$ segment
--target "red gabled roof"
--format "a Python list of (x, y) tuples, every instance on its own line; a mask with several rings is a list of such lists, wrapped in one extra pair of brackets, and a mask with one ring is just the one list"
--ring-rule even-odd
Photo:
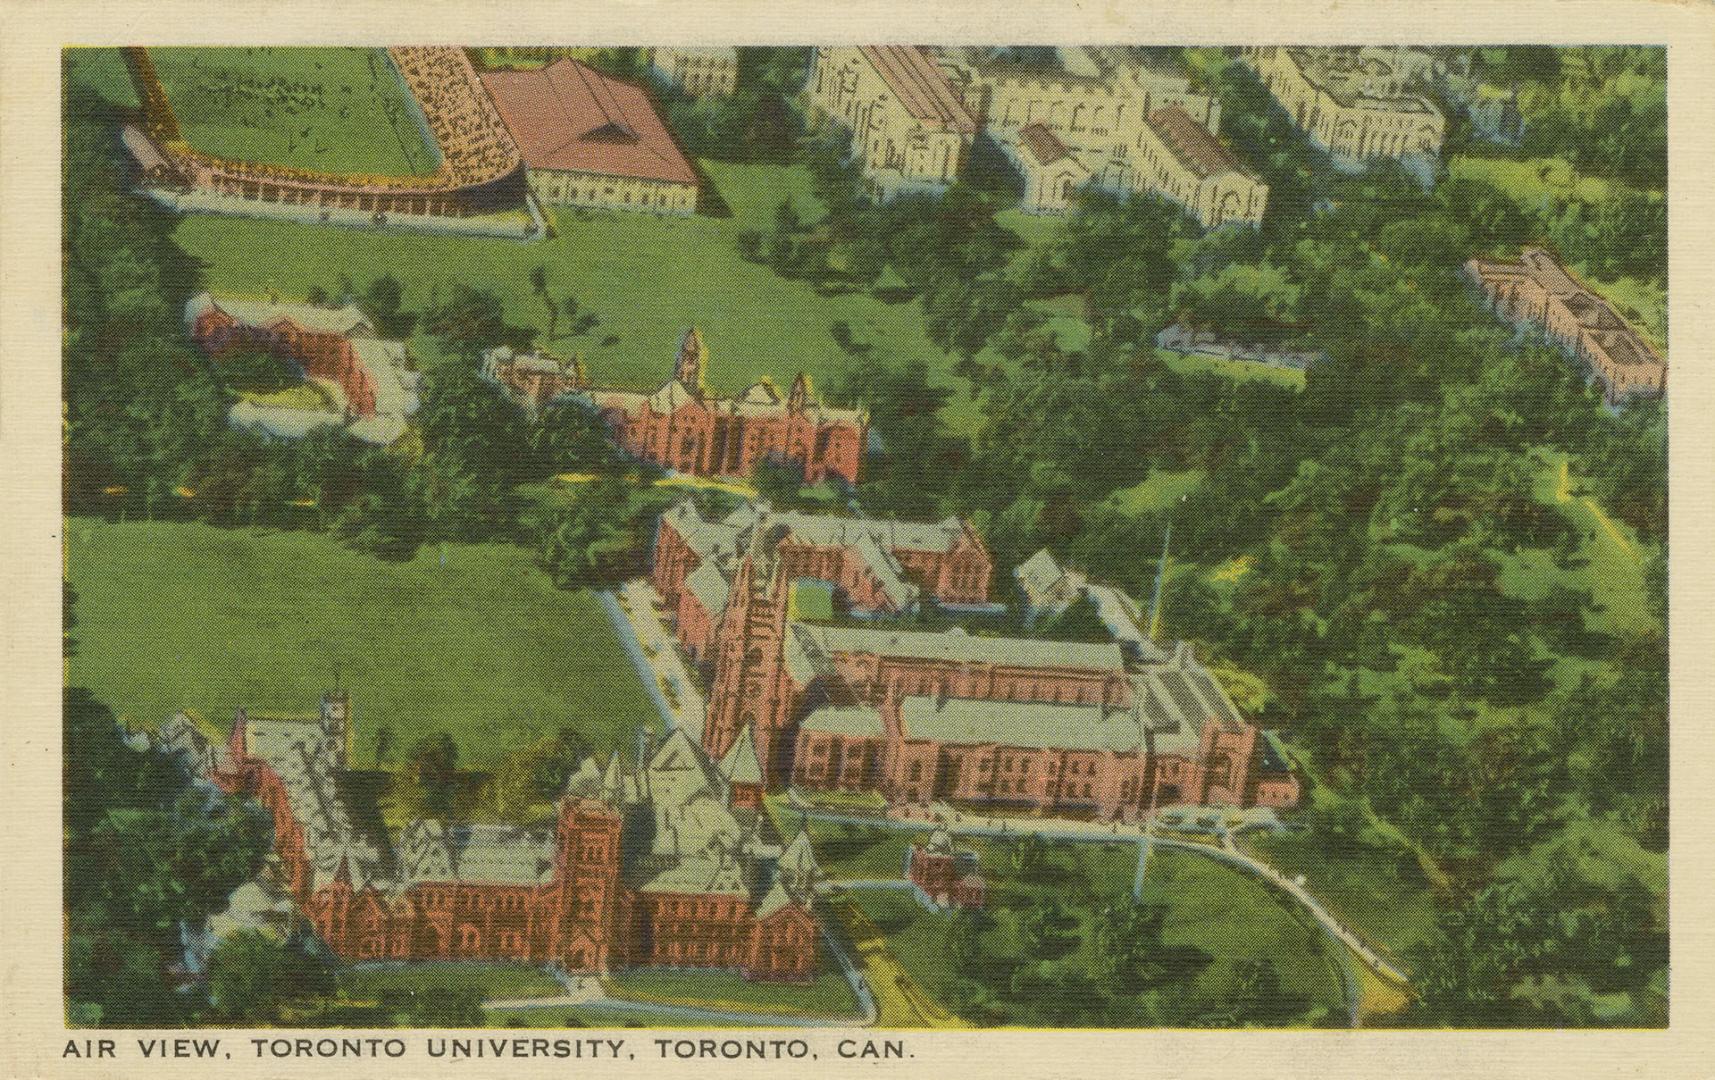
[(573, 59), (565, 58), (536, 71), (496, 71), (481, 77), (529, 168), (586, 172), (694, 184), (698, 178), (641, 87), (605, 75)]
[(1202, 179), (1226, 171), (1244, 171), (1242, 164), (1218, 139), (1180, 107), (1175, 105), (1155, 110), (1149, 116), (1149, 122), (1171, 152)]
[(950, 83), (920, 47), (897, 45), (860, 46), (862, 52), (910, 114), (919, 120), (950, 129), (962, 134), (975, 134), (977, 124)]
[(1053, 132), (1042, 123), (1033, 123), (1020, 130), (1020, 137), (1022, 142), (1042, 165), (1050, 164), (1070, 155), (1069, 151)]

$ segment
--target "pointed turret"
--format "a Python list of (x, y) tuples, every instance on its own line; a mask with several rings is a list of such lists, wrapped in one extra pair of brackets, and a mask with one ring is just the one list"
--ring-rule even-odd
[(731, 785), (760, 785), (763, 781), (761, 766), (750, 725), (744, 725), (729, 751), (720, 759), (719, 772)]
[(601, 788), (603, 796), (617, 807), (624, 802), (624, 784), (619, 753), (615, 750), (611, 755), (606, 769), (603, 774)]
[(787, 404), (790, 411), (796, 413), (804, 411), (810, 403), (812, 394), (810, 379), (806, 373), (800, 372), (796, 377), (790, 390)]
[(778, 862), (778, 877), (798, 894), (807, 894), (812, 890), (820, 874), (820, 868), (814, 854), (807, 830), (801, 827), (799, 832), (782, 854)]

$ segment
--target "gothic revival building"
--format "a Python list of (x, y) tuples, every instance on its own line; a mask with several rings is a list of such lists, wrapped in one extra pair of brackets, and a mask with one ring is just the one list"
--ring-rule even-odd
[(1085, 185), (1121, 194), (1153, 192), (1184, 206), (1205, 227), (1259, 223), (1266, 207), (1268, 188), (1218, 140), (1220, 109), (1216, 98), (1193, 90), (1183, 70), (1150, 49), (1122, 47), (1061, 47), (1052, 50), (1052, 59), (1019, 60), (1007, 49), (962, 46), (937, 49), (938, 65), (983, 129), (1020, 172), (1026, 184), (1021, 206), (1030, 212), (1053, 213), (1068, 211)]
[(811, 578), (833, 584), (853, 610), (894, 615), (914, 609), (925, 595), (941, 605), (980, 605), (988, 599), (993, 563), (981, 539), (969, 523), (952, 517), (934, 525), (772, 511), (764, 502), (747, 505), (719, 520), (707, 520), (688, 499), (663, 515), (657, 529), (652, 580), (672, 612), (680, 639), (695, 662), (711, 666), (715, 657), (711, 647), (732, 593), (744, 546), (762, 523), (785, 530), (779, 549), (787, 579)]
[(260, 406), (243, 399), (232, 409), (231, 420), (237, 426), (255, 427), (277, 436), (298, 436), (317, 426), (345, 423), (353, 435), (373, 443), (388, 444), (404, 432), (407, 417), (418, 410), (420, 375), (411, 370), (404, 343), (379, 338), (367, 317), (353, 304), (333, 309), (315, 305), (212, 295), (204, 291), (186, 304), (185, 319), (190, 336), (207, 354), (219, 358), (244, 349), (269, 353), (307, 380), (316, 381), (340, 399), (333, 408), (315, 409)]
[[(655, 581), (677, 610), (679, 638), (712, 673), (702, 741), (710, 756), (724, 756), (742, 737), (753, 740), (764, 783), (880, 792), (901, 808), (922, 808), (941, 800), (1027, 806), (1063, 813), (1133, 819), (1172, 804), (1295, 805), (1299, 784), (1276, 745), (1242, 717), (1225, 692), (1183, 643), (1170, 651), (1157, 647), (1140, 626), (1138, 606), (1117, 590), (1070, 575), (1045, 554), (1031, 561), (1029, 580), (1045, 602), (1088, 598), (1112, 636), (1108, 642), (1067, 642), (891, 628), (883, 625), (811, 623), (794, 617), (791, 591), (804, 577), (840, 581), (845, 555), (799, 535), (832, 525), (756, 510), (713, 523), (682, 506), (664, 519), (655, 554)], [(892, 524), (837, 520), (848, 539)], [(973, 534), (967, 557), (978, 555), (986, 597), (988, 558)], [(718, 619), (707, 619), (705, 604), (719, 607)]]
[(941, 190), (953, 182), (964, 168), (979, 124), (924, 47), (904, 45), (816, 47), (805, 92), (814, 114), (852, 131), (852, 152), (873, 190), (885, 199), (901, 192)]
[(1466, 275), (1479, 289), (1495, 312), (1510, 322), (1537, 327), (1583, 364), (1603, 385), (1607, 402), (1613, 405), (1634, 397), (1659, 397), (1665, 390), (1667, 364), (1607, 303), (1561, 265), (1550, 252), (1540, 248), (1528, 248), (1516, 262), (1473, 258), (1465, 264)]
[(1357, 170), (1383, 159), (1431, 161), (1439, 156), (1446, 131), (1445, 117), (1414, 88), (1431, 77), (1435, 61), (1426, 53), (1407, 47), (1321, 47), (1245, 46), (1238, 50), (1241, 61), (1252, 68), (1265, 87), (1313, 144), (1328, 152), (1336, 166)]
[(834, 477), (855, 484), (867, 438), (867, 417), (860, 411), (825, 407), (814, 398), (808, 377), (800, 372), (784, 398), (770, 382), (760, 380), (737, 398), (722, 398), (708, 392), (705, 383), (709, 354), (700, 332), (693, 328), (683, 338), (671, 379), (651, 394), (607, 389), (590, 391), (590, 398), (610, 424), (617, 442), (629, 453), (672, 470), (698, 476), (747, 476), (763, 460), (783, 461), (801, 469), (808, 484)]
[(589, 973), (646, 965), (728, 968), (757, 979), (806, 980), (817, 970), (817, 924), (811, 912), (819, 872), (805, 833), (783, 849), (773, 842), (760, 808), (760, 767), (743, 739), (716, 766), (684, 732), (675, 732), (634, 768), (614, 754), (604, 769), (588, 758), (566, 783), (552, 827), (534, 828), (413, 820), (395, 841), (363, 827), (344, 799), (343, 778), (352, 733), (350, 703), (344, 694), (328, 694), (315, 716), (269, 716), (240, 710), (224, 747), (211, 744), (183, 717), (168, 724), (159, 739), (220, 789), (255, 796), (274, 817), (274, 879), (336, 955), (349, 960), (512, 960)]

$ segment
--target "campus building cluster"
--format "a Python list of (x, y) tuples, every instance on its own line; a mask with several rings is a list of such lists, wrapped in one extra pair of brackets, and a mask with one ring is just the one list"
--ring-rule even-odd
[(1657, 397), (1665, 392), (1667, 366), (1646, 341), (1602, 299), (1542, 248), (1527, 248), (1516, 262), (1472, 257), (1465, 265), (1465, 273), (1497, 313), (1512, 323), (1538, 328), (1583, 364), (1602, 383), (1606, 400), (1613, 405), (1634, 397)]
[[(657, 538), (654, 577), (687, 651), (712, 675), (703, 730), (703, 747), (717, 757), (744, 738), (754, 743), (765, 784), (878, 792), (907, 814), (939, 802), (1012, 805), (1050, 812), (1131, 820), (1174, 804), (1295, 805), (1299, 782), (1272, 741), (1242, 718), (1228, 696), (1183, 643), (1170, 651), (1158, 648), (1139, 625), (1138, 606), (1121, 592), (1064, 574), (1046, 553), (1031, 562), (1036, 576), (1053, 566), (1047, 593), (1069, 592), (1094, 604), (1112, 633), (1106, 642), (1071, 642), (903, 628), (887, 618), (929, 599), (957, 607), (987, 600), (992, 561), (971, 528), (956, 519), (934, 526), (772, 513), (765, 505), (750, 506), (721, 521), (708, 521), (687, 502), (663, 517)], [(814, 623), (797, 617), (793, 596), (806, 579), (835, 585), (854, 618)], [(894, 574), (916, 591), (886, 587)]]
[(185, 318), (190, 337), (207, 353), (217, 359), (241, 350), (267, 352), (325, 394), (322, 405), (281, 404), (241, 397), (228, 414), (231, 424), (279, 438), (297, 438), (318, 427), (343, 424), (353, 436), (375, 444), (389, 444), (403, 434), (407, 419), (419, 406), (420, 373), (412, 371), (404, 343), (380, 338), (368, 318), (354, 305), (331, 308), (308, 304), (216, 296), (204, 291), (186, 303)]
[[(587, 758), (564, 785), (552, 827), (535, 828), (413, 820), (393, 839), (347, 804), (343, 782), (354, 729), (348, 695), (330, 692), (314, 716), (274, 716), (239, 710), (225, 744), (211, 742), (181, 713), (155, 739), (223, 791), (255, 797), (274, 819), (274, 852), (267, 878), (334, 953), (344, 960), (497, 960), (556, 965), (569, 972), (595, 974), (635, 965), (731, 969), (757, 980), (805, 980), (818, 971), (818, 927), (812, 911), (819, 872), (806, 832), (782, 847), (759, 812), (761, 771), (749, 743), (738, 744), (716, 763), (682, 732), (675, 732), (631, 767), (614, 754), (604, 767)], [(216, 917), (228, 929), (243, 923), (240, 912)]]
[(1258, 224), (1266, 207), (1268, 188), (1219, 141), (1220, 105), (1213, 96), (1194, 91), (1183, 71), (1148, 48), (1114, 47), (1056, 47), (1053, 62), (1020, 62), (1001, 49), (965, 46), (938, 50), (939, 66), (981, 122), (983, 130), (1017, 168), (1026, 182), (1022, 208), (1036, 212), (1062, 212), (1072, 207), (1077, 191), (1087, 185), (1119, 194), (1156, 193), (1186, 208), (1207, 229), (1231, 223)]
[(671, 378), (653, 393), (608, 389), (590, 389), (588, 398), (608, 422), (618, 445), (630, 454), (689, 476), (748, 477), (759, 463), (772, 460), (800, 469), (807, 484), (833, 479), (856, 484), (867, 439), (868, 419), (861, 411), (824, 406), (814, 396), (807, 375), (800, 373), (784, 396), (767, 380), (757, 382), (735, 398), (721, 397), (706, 390), (708, 350), (699, 331), (694, 328), (683, 337)]
[(1408, 47), (1349, 46), (1329, 47), (1246, 46), (1238, 50), (1240, 60), (1255, 71), (1259, 80), (1312, 143), (1328, 153), (1336, 166), (1359, 169), (1380, 160), (1424, 161), (1438, 158), (1446, 133), (1446, 120), (1438, 108), (1417, 90), (1434, 74), (1437, 62), (1432, 54)]
[(1213, 97), (1193, 91), (1183, 73), (1148, 49), (1113, 47), (1055, 48), (1053, 62), (1015, 60), (1010, 50), (984, 47), (924, 48), (891, 46), (816, 50), (808, 93), (815, 110), (854, 131), (854, 152), (879, 193), (945, 186), (957, 177), (978, 132), (993, 140), (1024, 178), (1023, 209), (1034, 212), (1062, 212), (1072, 207), (1078, 191), (1088, 186), (1119, 193), (1155, 193), (1184, 207), (1206, 227), (1261, 221), (1269, 190), (1218, 140), (1219, 104)]
[(924, 596), (945, 606), (983, 604), (991, 590), (992, 560), (980, 537), (968, 522), (952, 517), (935, 525), (769, 511), (765, 504), (748, 504), (721, 519), (706, 519), (688, 499), (669, 510), (658, 524), (651, 582), (668, 604), (680, 640), (694, 663), (710, 675), (716, 658), (717, 634), (746, 551), (745, 542), (764, 518), (769, 528), (782, 532), (778, 549), (789, 579), (809, 578), (830, 583), (858, 610), (898, 615), (916, 609)]
[(541, 202), (560, 205), (689, 214), (697, 209), (698, 177), (641, 86), (608, 76), (572, 58), (563, 58), (541, 69), (487, 72), (480, 78), (523, 157), (529, 188)]
[(651, 67), (658, 77), (692, 97), (719, 97), (732, 95), (737, 89), (739, 60), (737, 50), (732, 47), (676, 47), (656, 47), (651, 50)]

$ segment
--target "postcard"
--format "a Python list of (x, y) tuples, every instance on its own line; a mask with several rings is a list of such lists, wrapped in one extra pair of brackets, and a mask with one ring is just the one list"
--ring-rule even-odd
[[(1545, 4), (1459, 26), (1373, 4), (1246, 23), (1072, 9), (1061, 26), (976, 6), (890, 23), (877, 10), (791, 21), (737, 4), (700, 22), (658, 6), (500, 22), (473, 5), (416, 27), (359, 4), (348, 28), (258, 27), (214, 7), (165, 8), (159, 25), (95, 8), (7, 6), (17, 57), (49, 81), (6, 88), (8, 138), (6, 413), (15, 596), (7, 677), (30, 721), (9, 734), (8, 1076), (851, 1074), (1009, 1068), (1033, 1076), (1460, 1072), (1473, 1075), (1696, 1075), (1697, 902), (1669, 904), (1703, 841), (1688, 743), (1696, 719), (1695, 618), (1698, 540), (1669, 536), (1708, 507), (1706, 480), (1669, 467), (1706, 452), (1706, 319), (1683, 301), (1709, 282), (1697, 162), (1707, 162), (1708, 18), (1659, 4), (1594, 4), (1576, 34)], [(28, 271), (11, 236), (49, 260)]]

